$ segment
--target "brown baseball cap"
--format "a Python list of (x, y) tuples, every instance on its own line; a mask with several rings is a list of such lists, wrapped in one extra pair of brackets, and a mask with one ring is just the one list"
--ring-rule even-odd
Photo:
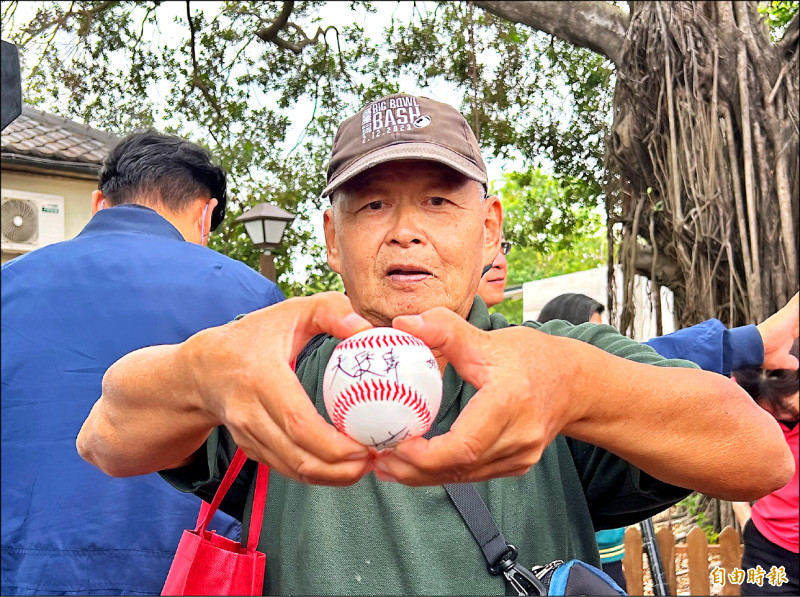
[(342, 122), (335, 137), (327, 173), (327, 185), (321, 197), (329, 196), (344, 183), (359, 174), (379, 164), (391, 161), (413, 159), (436, 161), (450, 167), (470, 178), (486, 185), (488, 180), (486, 168), (475, 135), (462, 115), (453, 107), (429, 98), (397, 93), (382, 98), (368, 104), (355, 115)]

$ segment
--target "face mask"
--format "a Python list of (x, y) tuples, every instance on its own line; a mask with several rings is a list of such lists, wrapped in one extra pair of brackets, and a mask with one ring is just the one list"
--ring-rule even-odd
[(103, 209), (104, 209), (104, 207), (105, 199), (102, 199), (99, 205), (98, 210), (99, 211)]

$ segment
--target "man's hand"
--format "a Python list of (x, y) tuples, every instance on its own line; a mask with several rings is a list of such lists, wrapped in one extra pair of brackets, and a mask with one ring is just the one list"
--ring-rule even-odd
[(762, 367), (766, 369), (798, 369), (798, 359), (788, 353), (794, 341), (800, 334), (799, 311), (800, 304), (797, 293), (784, 307), (756, 327), (761, 335), (764, 346), (764, 361)]
[(318, 413), (291, 368), (291, 363), (309, 340), (318, 333), (325, 332), (343, 339), (373, 326), (354, 312), (349, 299), (342, 294), (329, 292), (308, 297), (294, 298), (249, 314), (235, 322), (199, 333), (188, 340), (185, 348), (196, 389), (211, 417), (225, 425), (236, 443), (251, 458), (268, 465), (285, 476), (301, 482), (328, 485), (351, 485), (372, 469), (372, 456), (368, 448), (340, 433)]
[(456, 419), (448, 433), (429, 439), (413, 438), (377, 455), (374, 466), (379, 479), (415, 486), (457, 482), (471, 482), (524, 474), (540, 460), (543, 452), (558, 433), (604, 448), (659, 480), (730, 501), (756, 500), (788, 483), (794, 471), (794, 460), (776, 421), (732, 381), (720, 375), (693, 369), (655, 366), (621, 358), (582, 341), (549, 335), (521, 325), (484, 333), (445, 308), (436, 308), (419, 315), (394, 318), (393, 327), (416, 335), (448, 359), (464, 380), (479, 389)]
[[(448, 433), (428, 440), (417, 438), (403, 442), (394, 449), (379, 453), (376, 462), (376, 473), (380, 479), (397, 481), (409, 485), (431, 485), (452, 482), (473, 482), (498, 477), (525, 474), (540, 458), (543, 451), (573, 414), (562, 386), (563, 376), (571, 370), (570, 361), (562, 351), (563, 339), (552, 337), (526, 327), (514, 327), (488, 332), (480, 330), (446, 308), (434, 308), (418, 316), (399, 316), (392, 321), (395, 328), (414, 334), (444, 355), (464, 379), (479, 390), (460, 414)], [(562, 367), (552, 366), (559, 361)]]

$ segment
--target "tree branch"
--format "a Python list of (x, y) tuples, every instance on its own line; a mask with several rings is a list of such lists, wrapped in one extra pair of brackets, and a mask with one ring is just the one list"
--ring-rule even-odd
[(678, 264), (659, 253), (655, 263), (656, 255), (652, 246), (640, 244), (637, 248), (632, 264), (635, 273), (641, 275), (662, 286), (672, 288), (685, 282)]
[(628, 13), (606, 2), (596, 1), (568, 2), (548, 1), (477, 1), (473, 4), (495, 15), (513, 22), (519, 22), (575, 45), (588, 48), (606, 57), (616, 64), (621, 60), (623, 44), (630, 19)]
[(473, 112), (474, 132), (477, 140), (480, 141), (480, 118), (479, 89), (474, 33), (473, 6), (473, 2), (469, 2), (468, 7), (468, 18), (469, 24), (468, 29), (469, 49), (468, 53), (470, 62), (469, 69), (473, 87)]
[[(78, 32), (79, 36), (84, 35), (88, 30), (90, 23), (97, 14), (106, 10), (119, 3), (118, 1), (104, 1), (90, 9), (83, 9), (75, 11), (71, 9), (72, 3), (68, 11), (59, 17), (42, 23), (36, 29), (25, 29), (24, 33), (28, 34), (28, 38), (19, 44), (21, 48), (25, 47), (33, 38), (55, 25), (57, 30), (62, 27), (65, 27), (68, 21), (72, 18), (82, 16), (86, 17), (86, 21)], [(161, 4), (158, 1), (156, 5)]]
[[(225, 118), (219, 105), (215, 99), (211, 94), (208, 85), (202, 79), (199, 74), (198, 64), (196, 56), (195, 39), (195, 29), (191, 15), (190, 0), (186, 0), (186, 8), (188, 24), (190, 31), (190, 48), (193, 71), (191, 83), (192, 87), (184, 96), (178, 108), (181, 108), (193, 88), (200, 89), (202, 95), (213, 109), (222, 122), (226, 122)], [(211, 127), (209, 127), (209, 132), (219, 147), (223, 146)]]
[[(309, 38), (302, 28), (296, 24), (289, 21), (293, 8), (294, 2), (289, 1), (285, 2), (279, 15), (273, 20), (269, 26), (259, 29), (255, 34), (263, 41), (270, 42), (281, 48), (289, 50), (298, 55), (301, 53), (306, 46), (318, 43), (320, 35), (324, 38), (328, 31), (332, 29), (338, 34), (338, 30), (335, 26), (330, 26), (324, 29), (321, 27), (318, 28), (313, 38)], [(291, 42), (279, 36), (280, 31), (289, 27), (293, 28), (303, 39), (296, 43)]]
[(277, 37), (278, 32), (285, 27), (292, 12), (294, 4), (294, 1), (286, 1), (283, 5), (281, 12), (272, 23), (269, 27), (263, 28), (256, 32), (256, 35), (264, 41), (274, 41)]

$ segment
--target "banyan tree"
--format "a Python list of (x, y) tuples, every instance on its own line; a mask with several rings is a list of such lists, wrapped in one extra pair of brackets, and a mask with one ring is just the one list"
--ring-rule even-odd
[[(628, 2), (629, 11), (607, 2), (475, 2), (482, 8), (498, 16), (533, 27), (568, 42), (598, 52), (614, 62), (616, 73), (613, 126), (606, 144), (605, 179), (610, 244), (618, 249), (609, 256), (623, 267), (625, 289), (623, 303), (617, 306), (622, 329), (628, 329), (632, 321), (632, 286), (635, 273), (651, 279), (656, 310), (660, 309), (658, 288), (663, 285), (674, 291), (676, 319), (680, 327), (716, 316), (729, 325), (759, 322), (784, 304), (798, 289), (798, 53), (800, 30), (797, 13), (777, 40), (772, 39), (756, 2), (677, 1), (673, 2)], [(609, 290), (609, 305), (615, 303)]]

